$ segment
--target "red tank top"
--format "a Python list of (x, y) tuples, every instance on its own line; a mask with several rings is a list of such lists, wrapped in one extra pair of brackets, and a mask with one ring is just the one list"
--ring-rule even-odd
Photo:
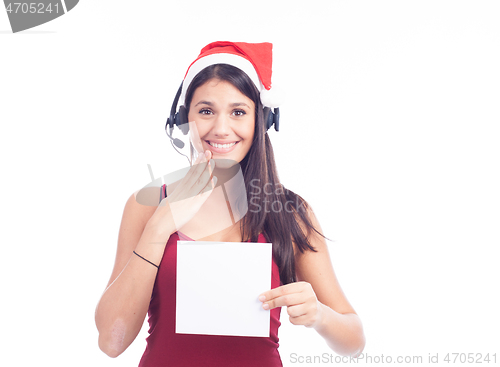
[[(147, 339), (147, 346), (138, 367), (179, 367), (183, 366), (190, 367), (202, 366), (207, 367), (223, 367), (228, 366), (247, 367), (281, 367), (282, 363), (278, 350), (278, 329), (280, 325), (280, 308), (276, 308), (270, 311), (270, 337), (252, 337), (182, 334), (175, 334), (176, 296), (176, 278), (177, 240), (190, 240), (184, 236), (174, 233), (169, 239), (158, 271), (148, 311), (149, 335)], [(273, 258), (272, 271), (272, 290), (280, 285), (279, 270)], [(259, 234), (258, 242), (263, 243), (267, 242), (263, 234)]]

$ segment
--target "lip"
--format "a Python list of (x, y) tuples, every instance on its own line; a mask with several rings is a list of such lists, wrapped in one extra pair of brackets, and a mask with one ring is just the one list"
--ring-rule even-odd
[[(209, 150), (210, 150), (215, 153), (219, 153), (221, 154), (228, 153), (235, 149), (236, 146), (238, 145), (239, 141), (236, 141), (236, 144), (228, 148), (218, 148), (211, 145), (210, 145), (208, 140), (204, 141), (207, 145)], [(211, 140), (211, 142), (219, 144), (224, 144), (233, 143), (231, 142), (226, 142)]]

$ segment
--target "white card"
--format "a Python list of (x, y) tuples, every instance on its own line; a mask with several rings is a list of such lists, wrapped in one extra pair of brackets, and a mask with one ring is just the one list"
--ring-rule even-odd
[(271, 288), (272, 264), (272, 243), (247, 243), (191, 241), (177, 241), (176, 333), (189, 334), (222, 335), (270, 337), (270, 311), (262, 309), (262, 302), (258, 300), (258, 296)]

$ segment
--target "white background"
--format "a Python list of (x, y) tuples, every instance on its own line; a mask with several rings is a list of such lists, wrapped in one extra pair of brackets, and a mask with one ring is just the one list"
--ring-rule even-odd
[[(12, 35), (6, 13), (0, 10), (1, 234), (1, 327), (4, 337), (1, 345), (0, 364), (6, 366), (33, 366), (48, 363), (53, 366), (137, 366), (145, 347), (146, 326), (129, 349), (114, 360), (99, 351), (93, 312), (112, 270), (122, 209), (129, 195), (149, 182), (148, 162), (157, 177), (184, 166), (187, 160), (173, 151), (163, 129), (176, 91), (187, 68), (205, 44), (217, 40), (275, 43), (274, 84), (288, 91), (279, 133), (270, 132), (282, 182), (311, 203), (330, 242), (330, 254), (342, 287), (364, 323), (367, 342), (365, 353), (375, 358), (422, 356), (425, 363), (430, 353), (442, 359), (449, 353), (494, 353), (500, 362), (498, 267), (500, 236), (500, 107), (500, 4), (496, 1), (214, 1), (210, 2), (83, 0), (65, 16), (28, 31)], [(305, 357), (333, 353), (313, 330), (291, 325), (283, 308), (279, 350), (285, 366), (329, 365), (306, 363)], [(305, 361), (293, 364), (292, 352)]]

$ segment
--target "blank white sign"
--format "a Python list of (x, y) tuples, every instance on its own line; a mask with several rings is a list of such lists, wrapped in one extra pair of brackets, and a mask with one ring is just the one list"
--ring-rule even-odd
[(270, 311), (262, 309), (262, 302), (258, 300), (258, 296), (271, 288), (272, 256), (272, 243), (250, 243), (187, 241), (178, 241), (177, 248), (176, 323), (176, 333), (189, 334), (222, 335), (265, 337), (270, 337)]

